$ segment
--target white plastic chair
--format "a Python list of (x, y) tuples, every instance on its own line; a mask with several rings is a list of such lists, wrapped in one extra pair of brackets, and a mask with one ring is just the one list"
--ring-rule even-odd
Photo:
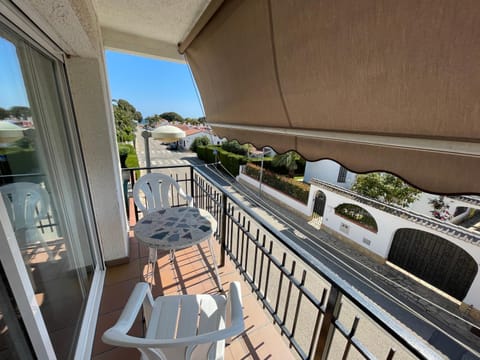
[(18, 182), (1, 186), (0, 191), (3, 197), (15, 231), (16, 236), (20, 246), (30, 245), (39, 242), (45, 250), (49, 257), (53, 255), (48, 246), (38, 227), (40, 220), (46, 219), (48, 215), (49, 203), (49, 196), (46, 190), (36, 183), (22, 182)]
[(193, 198), (185, 193), (185, 192), (173, 178), (167, 175), (158, 173), (151, 173), (143, 176), (136, 182), (133, 188), (133, 196), (136, 205), (140, 210), (145, 215), (153, 211), (171, 207), (169, 194), (174, 196), (175, 191), (179, 196), (185, 200), (189, 207), (193, 207)]
[[(138, 283), (132, 293), (116, 324), (102, 335), (102, 341), (113, 346), (136, 348), (141, 352), (141, 360), (189, 360), (198, 359), (219, 360), (224, 358), (225, 340), (237, 335), (244, 331), (244, 325), (240, 286), (239, 282), (232, 282), (230, 286), (229, 296), (221, 295), (188, 295), (162, 296), (153, 300), (148, 283)], [(127, 335), (136, 319), (142, 305), (147, 327), (144, 338)]]
[[(167, 175), (159, 173), (150, 173), (141, 177), (135, 184), (133, 188), (133, 195), (136, 206), (141, 210), (144, 215), (154, 211), (171, 207), (170, 198), (176, 194), (185, 200), (189, 207), (193, 207), (193, 198), (187, 194), (173, 178)], [(208, 238), (208, 242), (209, 250), (213, 261), (214, 271), (217, 281), (219, 289), (223, 290), (220, 278), (215, 254), (212, 243), (212, 238)], [(151, 272), (152, 280), (154, 276), (155, 266), (157, 259), (157, 249), (149, 247), (149, 262), (152, 268)], [(172, 249), (170, 252), (170, 261), (174, 261), (175, 257), (175, 253)]]

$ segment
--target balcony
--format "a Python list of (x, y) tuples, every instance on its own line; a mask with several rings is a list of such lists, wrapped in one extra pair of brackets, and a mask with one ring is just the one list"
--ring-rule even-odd
[[(216, 251), (220, 264), (220, 275), (225, 289), (231, 281), (240, 280), (242, 285), (246, 331), (226, 346), (226, 359), (278, 359), (296, 358), (309, 359), (344, 358), (438, 358), (440, 355), (355, 289), (281, 233), (208, 177), (202, 168), (180, 166), (175, 168), (152, 168), (148, 170), (167, 173), (174, 177), (189, 195), (193, 196), (196, 206), (207, 209), (218, 221)], [(115, 322), (136, 282), (144, 280), (147, 250), (143, 245), (139, 245), (131, 233), (130, 242), (130, 263), (108, 268), (93, 350), (93, 359), (120, 359), (138, 356), (137, 350), (114, 348), (102, 343), (100, 339), (102, 333)], [(212, 269), (209, 264), (208, 247), (204, 244), (177, 252), (175, 263), (169, 262), (167, 253), (159, 253), (158, 265), (154, 280), (153, 295), (208, 293), (217, 291)], [(131, 226), (138, 218), (138, 213), (130, 197), (125, 196)], [(133, 183), (135, 170), (129, 172), (130, 185), (125, 181), (126, 194)], [(142, 325), (139, 320), (135, 329), (137, 335), (142, 335)], [(177, 206), (185, 205), (173, 197), (172, 202)]]

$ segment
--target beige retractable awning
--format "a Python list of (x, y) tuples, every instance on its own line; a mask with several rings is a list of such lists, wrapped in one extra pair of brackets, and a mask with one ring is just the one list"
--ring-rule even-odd
[(201, 28), (195, 28), (178, 49), (185, 52), (201, 94), (207, 118), (217, 135), (261, 146), (270, 145), (278, 152), (296, 150), (309, 160), (334, 159), (355, 172), (382, 171), (392, 172), (424, 190), (442, 193), (480, 193), (480, 21), (480, 1), (407, 1), (343, 0), (338, 1), (230, 0), (220, 5), (215, 1), (216, 12), (200, 20)]

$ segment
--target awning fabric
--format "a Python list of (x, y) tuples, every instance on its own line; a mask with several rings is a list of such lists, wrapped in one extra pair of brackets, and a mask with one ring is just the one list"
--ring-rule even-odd
[(223, 3), (185, 50), (186, 55), (201, 94), (207, 118), (217, 135), (260, 146), (270, 145), (279, 153), (294, 149), (311, 161), (327, 158), (335, 160), (354, 172), (389, 171), (426, 191), (442, 193), (480, 193), (480, 21), (480, 2), (474, 0), (456, 1), (435, 1), (323, 0), (302, 2), (282, 0), (230, 0)]

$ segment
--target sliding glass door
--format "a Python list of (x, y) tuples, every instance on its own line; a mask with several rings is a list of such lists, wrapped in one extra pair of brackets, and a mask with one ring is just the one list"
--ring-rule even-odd
[[(44, 52), (34, 44), (25, 40), (0, 23), (0, 193), (7, 216), (0, 218), (4, 239), (13, 255), (0, 257), (4, 266), (15, 257), (14, 261), (22, 263), (19, 272), (24, 273), (23, 280), (19, 280), (5, 271), (6, 276), (0, 278), (4, 296), (8, 299), (8, 290), (31, 289), (34, 295), (33, 311), (38, 308), (42, 315), (36, 332), (26, 322), (17, 326), (6, 326), (6, 331), (0, 333), (0, 358), (14, 354), (16, 344), (10, 340), (23, 331), (26, 339), (24, 343), (43, 341), (47, 351), (53, 351), (58, 359), (67, 359), (73, 357), (84, 312), (92, 282), (93, 273), (97, 265), (94, 227), (90, 220), (88, 190), (85, 184), (82, 162), (74, 124), (69, 111), (68, 94), (64, 94), (63, 63)], [(9, 319), (23, 319), (22, 309), (18, 310), (13, 297), (9, 305), (7, 300), (0, 302), (0, 314)], [(31, 339), (43, 333), (49, 333), (41, 339)], [(14, 239), (7, 240), (10, 230)]]

